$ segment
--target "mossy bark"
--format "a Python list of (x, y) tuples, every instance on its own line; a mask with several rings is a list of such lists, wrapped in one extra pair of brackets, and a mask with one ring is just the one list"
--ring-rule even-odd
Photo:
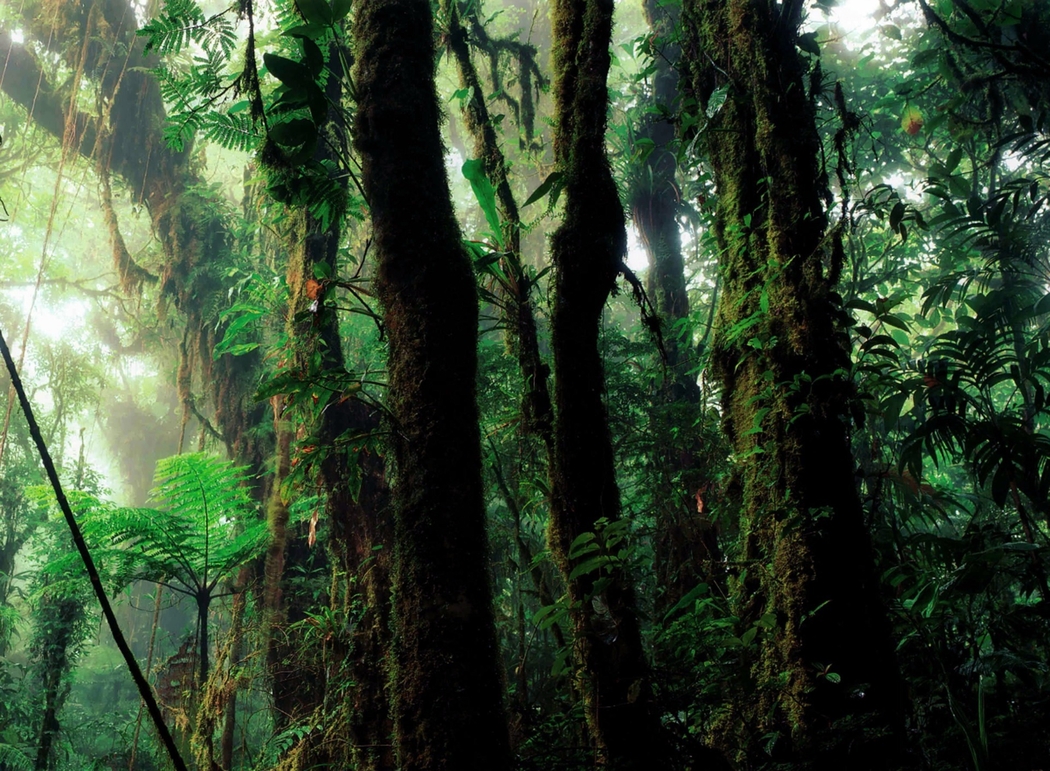
[[(687, 0), (684, 7), (689, 84), (701, 107), (715, 113), (705, 129), (707, 153), (718, 188), (717, 236), (720, 242), (723, 297), (718, 313), (714, 363), (724, 388), (723, 417), (734, 451), (742, 503), (742, 529), (746, 567), (739, 577), (737, 601), (745, 629), (764, 614), (773, 614), (774, 630), (759, 635), (749, 689), (726, 722), (724, 740), (772, 746), (774, 758), (792, 762), (794, 768), (896, 769), (900, 767), (901, 692), (887, 623), (874, 572), (872, 550), (855, 486), (849, 427), (852, 392), (848, 343), (836, 282), (843, 254), (836, 233), (829, 232), (822, 199), (819, 139), (796, 40), (802, 6), (763, 0)], [(726, 99), (719, 109), (710, 99), (716, 91)], [(770, 745), (770, 733), (781, 737)]]
[(619, 769), (663, 767), (668, 758), (650, 686), (650, 673), (642, 645), (634, 592), (621, 571), (606, 576), (595, 570), (574, 577), (573, 572), (582, 559), (569, 556), (572, 544), (581, 534), (600, 530), (599, 520), (615, 521), (621, 512), (606, 410), (603, 400), (604, 375), (598, 342), (601, 314), (621, 267), (626, 245), (623, 211), (605, 152), (609, 53), (613, 0), (559, 0), (553, 5), (555, 98), (557, 114), (554, 152), (565, 182), (565, 217), (551, 241), (555, 288), (551, 320), (555, 386), (554, 450), (551, 471), (552, 506), (548, 536), (551, 550), (567, 582), (574, 633), (574, 653), (589, 726), (602, 766)]
[[(287, 277), (290, 294), (288, 328), (300, 377), (314, 384), (311, 392), (323, 406), (314, 424), (305, 427), (316, 440), (320, 458), (318, 481), (325, 498), (325, 516), (331, 529), (330, 550), (345, 590), (342, 612), (349, 616), (360, 605), (350, 639), (332, 641), (332, 660), (342, 659), (342, 676), (353, 682), (347, 703), (334, 710), (329, 726), (310, 755), (311, 762), (350, 766), (361, 771), (392, 771), (394, 764), (386, 655), (389, 647), (390, 553), (393, 537), (388, 508), (390, 496), (383, 459), (374, 452), (359, 448), (369, 444), (359, 440), (380, 429), (380, 422), (373, 409), (339, 389), (338, 383), (350, 383), (345, 366), (337, 312), (325, 299), (336, 288), (328, 278), (317, 282), (315, 275), (338, 277), (338, 251), (341, 230), (337, 223), (326, 227), (310, 213), (301, 213), (290, 235), (291, 249)], [(333, 148), (344, 148), (348, 140), (341, 110), (331, 110), (324, 141), (318, 145), (317, 160), (333, 160)], [(338, 50), (329, 51), (331, 73), (326, 89), (331, 104), (336, 105), (342, 100)], [(320, 652), (309, 654), (311, 662), (320, 663)], [(332, 684), (342, 695), (345, 683)], [(322, 669), (313, 673), (322, 682)], [(334, 607), (340, 598), (330, 598)]]
[[(543, 441), (549, 455), (552, 445), (552, 429), (553, 411), (548, 383), (549, 370), (540, 353), (537, 327), (532, 297), (534, 282), (522, 262), (520, 213), (508, 179), (508, 166), (487, 107), (486, 94), (471, 56), (467, 32), (461, 21), (456, 0), (442, 0), (441, 5), (449, 24), (448, 45), (456, 64), (462, 86), (468, 91), (468, 98), (462, 101), (463, 118), (473, 140), (473, 155), (483, 161), (486, 173), (495, 188), (506, 251), (501, 263), (507, 278), (503, 291), (506, 303), (503, 312), (525, 386), (521, 414), (524, 433), (534, 435)], [(522, 83), (523, 103), (529, 87)]]
[(439, 130), (440, 113), (434, 82), (435, 54), (430, 6), (426, 0), (362, 0), (355, 16), (357, 110), (354, 140), (362, 160), (362, 181), (371, 214), (378, 265), (376, 289), (384, 310), (384, 325), (389, 340), (388, 383), (396, 478), (393, 486), (394, 540), (392, 683), (395, 741), (400, 769), (506, 769), (511, 765), (488, 572), (476, 390), (478, 307), (472, 267), (462, 245), (451, 204)]

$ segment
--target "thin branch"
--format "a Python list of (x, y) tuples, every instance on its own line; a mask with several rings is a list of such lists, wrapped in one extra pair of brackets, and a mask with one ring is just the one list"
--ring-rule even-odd
[(0, 331), (0, 349), (43, 464), (78, 551), (80, 555), (115, 642), (123, 657), (176, 771), (189, 771), (161, 714), (160, 708), (122, 632), (82, 533), (62, 488), (58, 475), (35, 418), (4, 336)]

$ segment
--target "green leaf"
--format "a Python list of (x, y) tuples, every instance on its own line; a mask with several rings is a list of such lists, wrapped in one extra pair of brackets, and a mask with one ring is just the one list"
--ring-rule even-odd
[(260, 385), (254, 396), (254, 401), (264, 401), (276, 395), (300, 393), (306, 386), (305, 381), (296, 373), (285, 371)]
[(949, 180), (949, 188), (954, 195), (959, 198), (968, 198), (971, 190), (971, 186), (968, 180), (961, 176), (953, 175)]
[[(560, 191), (562, 184), (563, 172), (555, 171), (550, 174), (529, 197), (522, 206), (524, 207), (530, 205), (546, 195), (553, 189)], [(550, 205), (553, 206), (557, 198), (556, 193)]]
[(766, 629), (771, 629), (775, 627), (776, 623), (776, 614), (771, 612), (763, 615), (755, 622), (755, 626)]
[(295, 0), (295, 5), (304, 19), (310, 24), (325, 25), (330, 25), (333, 21), (333, 12), (331, 6), (324, 0)]
[(339, 22), (347, 16), (352, 6), (352, 0), (332, 0), (332, 8), (333, 22)]
[(329, 33), (326, 26), (314, 24), (305, 24), (292, 27), (283, 33), (284, 36), (304, 39), (317, 40), (322, 38)]
[(816, 33), (810, 32), (798, 36), (796, 40), (796, 44), (800, 50), (815, 56), (820, 56), (820, 48), (816, 38)]
[(586, 560), (577, 565), (570, 573), (568, 580), (571, 581), (581, 576), (589, 574), (598, 570), (609, 562), (610, 558), (604, 555), (599, 555)]
[(903, 203), (903, 202), (898, 201), (894, 206), (890, 214), (889, 221), (890, 229), (896, 231), (899, 227), (907, 209)]
[(581, 554), (581, 548), (590, 543), (596, 540), (596, 534), (588, 531), (581, 534), (573, 541), (569, 548), (569, 558), (575, 558)]
[(1009, 542), (1002, 545), (1001, 549), (1005, 551), (1024, 552), (1032, 552), (1041, 550), (1043, 548), (1036, 544), (1025, 542)]
[(483, 160), (469, 159), (462, 165), (462, 172), (464, 176), (470, 183), (473, 191), (482, 209), (494, 237), (501, 247), (503, 246), (500, 221), (496, 206), (495, 190), (486, 174)]
[(710, 96), (705, 107), (705, 114), (708, 120), (713, 119), (721, 109), (727, 98), (729, 86), (727, 83), (715, 89)]
[(906, 332), (910, 332), (910, 329), (905, 322), (896, 316), (890, 314), (886, 314), (879, 317), (877, 319), (886, 325), (900, 329)]
[(273, 124), (270, 128), (270, 135), (271, 139), (281, 145), (288, 147), (296, 147), (314, 141), (317, 137), (317, 128), (312, 121), (300, 118), (282, 123)]
[(950, 174), (955, 171), (962, 157), (963, 152), (961, 147), (957, 147), (949, 153), (944, 165), (948, 174)]
[(302, 64), (278, 55), (266, 52), (263, 57), (265, 66), (269, 72), (283, 84), (294, 92), (307, 89), (311, 86), (316, 87), (314, 80), (307, 68)]
[(688, 592), (669, 610), (665, 613), (664, 618), (665, 621), (672, 617), (683, 609), (693, 605), (695, 601), (709, 592), (709, 586), (705, 583), (700, 583)]
[(555, 603), (552, 605), (545, 605), (534, 613), (532, 617), (532, 623), (543, 629), (550, 627), (561, 617), (561, 612), (562, 606)]
[(311, 76), (315, 79), (320, 76), (325, 64), (325, 58), (319, 46), (312, 40), (304, 37), (301, 41), (304, 55), (304, 64)]

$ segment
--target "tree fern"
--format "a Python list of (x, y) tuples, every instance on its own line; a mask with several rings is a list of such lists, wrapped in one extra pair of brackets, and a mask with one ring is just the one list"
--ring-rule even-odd
[[(72, 498), (83, 531), (114, 591), (138, 580), (152, 581), (193, 598), (197, 608), (202, 683), (207, 674), (208, 644), (207, 618), (211, 602), (221, 593), (220, 584), (239, 567), (262, 552), (267, 536), (266, 523), (254, 515), (255, 509), (247, 491), (245, 469), (206, 453), (173, 456), (158, 462), (150, 499), (156, 508), (123, 508), (83, 493)], [(47, 570), (59, 572), (63, 570), (61, 559), (50, 562)]]

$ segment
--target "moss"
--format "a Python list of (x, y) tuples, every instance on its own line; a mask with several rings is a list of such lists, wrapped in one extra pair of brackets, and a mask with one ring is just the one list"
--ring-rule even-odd
[(735, 449), (743, 509), (744, 559), (754, 566), (738, 584), (736, 603), (745, 628), (763, 613), (775, 613), (778, 630), (761, 643), (748, 676), (758, 690), (754, 705), (733, 705), (754, 737), (730, 737), (735, 729), (723, 726), (725, 743), (753, 743), (759, 736), (780, 733), (777, 754), (803, 768), (834, 758), (842, 768), (893, 768), (902, 722), (899, 687), (885, 618), (876, 591), (870, 548), (853, 482), (847, 419), (851, 386), (834, 373), (849, 366), (825, 265), (840, 259), (830, 252), (834, 239), (826, 239), (814, 112), (804, 85), (804, 69), (794, 45), (795, 28), (781, 22), (779, 5), (751, 0), (698, 0), (686, 3), (687, 50), (693, 58), (689, 87), (703, 104), (716, 87), (727, 88), (727, 99), (706, 133), (707, 149), (719, 193), (716, 232), (722, 248), (723, 295), (718, 314), (715, 366), (724, 388), (724, 423)]
[(400, 767), (407, 769), (508, 768), (510, 757), (487, 565), (488, 556), (481, 482), (481, 449), (475, 393), (477, 302), (472, 266), (464, 250), (451, 204), (439, 131), (440, 110), (434, 84), (434, 48), (430, 6), (426, 0), (365, 0), (357, 7), (354, 27), (358, 105), (354, 141), (362, 159), (362, 183), (369, 202), (378, 266), (376, 290), (384, 309), (389, 350), (388, 375), (396, 479), (394, 490), (393, 716)]
[(613, 5), (610, 0), (560, 0), (553, 5), (554, 89), (557, 114), (554, 150), (565, 184), (565, 216), (550, 242), (555, 274), (551, 321), (556, 413), (551, 481), (552, 496), (548, 543), (568, 586), (576, 661), (588, 724), (602, 764), (614, 769), (665, 767), (671, 760), (651, 691), (648, 666), (642, 646), (633, 590), (622, 578), (598, 589), (593, 572), (569, 579), (578, 560), (569, 557), (572, 542), (584, 532), (597, 532), (599, 520), (615, 521), (621, 513), (606, 412), (603, 402), (604, 375), (598, 343), (600, 317), (625, 255), (626, 238), (623, 211), (605, 152), (609, 50)]

